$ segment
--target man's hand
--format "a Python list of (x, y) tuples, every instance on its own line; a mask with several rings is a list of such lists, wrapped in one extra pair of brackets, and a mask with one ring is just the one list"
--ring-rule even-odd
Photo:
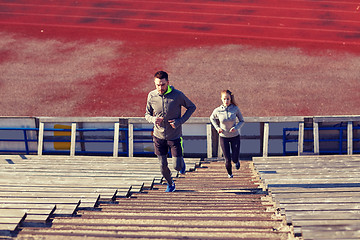
[(167, 122), (169, 122), (171, 126), (175, 129), (175, 120), (170, 120)]
[(157, 125), (160, 125), (162, 122), (163, 121), (163, 117), (157, 117), (155, 121), (156, 126)]

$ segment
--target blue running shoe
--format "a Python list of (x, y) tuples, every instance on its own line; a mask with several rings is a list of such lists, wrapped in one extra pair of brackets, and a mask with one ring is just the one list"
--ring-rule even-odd
[(173, 181), (172, 185), (167, 184), (169, 185), (167, 185), (167, 190), (166, 188), (165, 192), (174, 192), (175, 190), (175, 184)]
[(184, 163), (183, 168), (179, 171), (181, 174), (185, 174), (186, 170), (186, 165), (184, 160)]

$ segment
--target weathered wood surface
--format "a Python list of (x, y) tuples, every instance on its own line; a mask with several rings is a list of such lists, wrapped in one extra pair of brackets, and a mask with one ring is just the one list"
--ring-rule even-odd
[(254, 158), (253, 163), (264, 188), (266, 188), (277, 204), (277, 206), (286, 216), (288, 223), (301, 230), (303, 239), (360, 239), (360, 212), (360, 156), (356, 155), (347, 156), (343, 155), (333, 155), (331, 156), (305, 156)]
[(7, 209), (1, 209), (0, 207), (0, 232), (3, 231), (15, 231), (19, 225), (20, 224), (23, 222), (27, 214), (25, 210), (19, 209), (11, 211), (10, 211)]
[(205, 162), (200, 168), (176, 179), (177, 190), (172, 193), (165, 193), (166, 184), (158, 184), (154, 189), (136, 193), (130, 198), (117, 199), (116, 203), (100, 203), (100, 211), (79, 210), (80, 216), (75, 218), (61, 217), (54, 219), (51, 227), (26, 227), (19, 232), (18, 239), (63, 239), (67, 238), (76, 239), (201, 239), (265, 239), (269, 240), (292, 239), (292, 229), (287, 225), (283, 217), (278, 214), (270, 197), (266, 197), (266, 193), (259, 189), (253, 175), (248, 161), (242, 162), (240, 170), (234, 170), (234, 178), (228, 178), (223, 161)]
[[(138, 192), (144, 188), (151, 188), (154, 183), (160, 183), (162, 179), (159, 168), (158, 160), (154, 158), (98, 157), (87, 157), (79, 156), (73, 157), (65, 156), (1, 155), (0, 160), (0, 217), (0, 233), (16, 230), (21, 222), (40, 223), (45, 223), (53, 217), (76, 214), (79, 209), (95, 208), (100, 201), (112, 201), (119, 197), (127, 197), (131, 194)], [(200, 163), (200, 159), (186, 159), (188, 171), (193, 169)], [(23, 216), (17, 215), (23, 212)], [(171, 168), (171, 158), (169, 164)]]

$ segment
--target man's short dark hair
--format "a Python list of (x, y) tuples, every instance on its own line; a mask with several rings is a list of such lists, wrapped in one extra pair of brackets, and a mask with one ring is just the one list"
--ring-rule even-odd
[(159, 71), (155, 73), (154, 77), (160, 79), (166, 79), (168, 82), (168, 74), (164, 71)]

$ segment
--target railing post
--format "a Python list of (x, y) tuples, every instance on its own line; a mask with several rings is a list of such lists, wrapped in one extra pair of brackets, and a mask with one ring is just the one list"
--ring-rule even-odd
[(77, 125), (74, 121), (71, 125), (71, 141), (70, 152), (70, 156), (75, 156), (76, 140), (76, 129)]
[(353, 153), (353, 122), (351, 121), (349, 121), (347, 125), (347, 153), (348, 155), (352, 155)]
[(43, 151), (43, 139), (44, 135), (43, 137), (44, 133), (44, 123), (42, 122), (39, 123), (39, 128), (38, 143), (38, 155), (41, 156)]
[(207, 158), (211, 158), (213, 157), (212, 152), (212, 129), (211, 124), (207, 123), (206, 127), (207, 137)]
[(133, 143), (134, 139), (133, 125), (134, 124), (130, 123), (128, 125), (128, 149), (129, 147), (128, 151), (129, 157), (133, 157), (134, 153), (134, 141)]
[(268, 151), (269, 135), (269, 123), (267, 122), (264, 123), (263, 141), (263, 157), (267, 157), (268, 155)]
[(300, 122), (299, 124), (298, 141), (298, 156), (303, 155), (304, 147), (304, 122)]
[(28, 141), (26, 129), (24, 129), (23, 132), (24, 137), (24, 141), (26, 152), (26, 154), (30, 154), (29, 149)]
[(114, 125), (114, 134), (113, 151), (113, 157), (118, 157), (119, 145), (119, 129), (120, 124), (119, 122), (115, 122)]
[(314, 154), (319, 154), (319, 131), (318, 122), (314, 121), (313, 124), (313, 128), (314, 144)]

